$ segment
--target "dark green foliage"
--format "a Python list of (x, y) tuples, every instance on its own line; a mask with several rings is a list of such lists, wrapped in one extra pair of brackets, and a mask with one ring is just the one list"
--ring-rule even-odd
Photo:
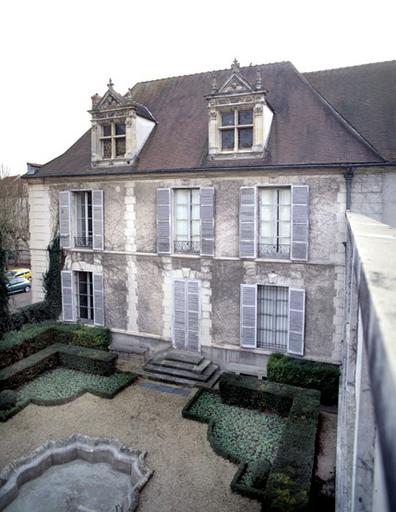
[(21, 330), (8, 332), (0, 341), (0, 368), (8, 366), (52, 344), (57, 342), (71, 345), (75, 345), (102, 350), (108, 350), (108, 346), (111, 341), (111, 332), (108, 328), (100, 327), (91, 327), (78, 324), (65, 324), (48, 321), (40, 324), (25, 325)]
[[(271, 413), (263, 414), (257, 411), (230, 405), (223, 404), (218, 393), (202, 389), (190, 400), (183, 410), (182, 415), (187, 418), (208, 423), (208, 440), (213, 450), (219, 455), (239, 465), (238, 471), (232, 481), (231, 486), (232, 490), (250, 498), (257, 499), (263, 499), (263, 488), (253, 486), (253, 469), (262, 475), (266, 472), (270, 463), (275, 457), (276, 451), (286, 420)], [(260, 472), (259, 467), (266, 465)]]
[(10, 317), (10, 325), (13, 330), (20, 330), (24, 325), (42, 322), (50, 318), (49, 310), (45, 302), (45, 301), (29, 305), (19, 308), (17, 312), (13, 313)]
[(0, 339), (4, 333), (8, 331), (10, 324), (9, 312), (8, 299), (8, 295), (6, 286), (5, 269), (5, 259), (6, 255), (5, 250), (3, 245), (4, 241), (3, 235), (0, 231)]
[(116, 394), (129, 385), (136, 379), (136, 375), (129, 372), (116, 372), (109, 376), (92, 375), (68, 369), (60, 368), (44, 373), (34, 380), (20, 387), (17, 391), (17, 402), (15, 406), (5, 411), (0, 411), (0, 421), (5, 421), (9, 418), (17, 413), (30, 403), (49, 406), (54, 405), (60, 405), (71, 401), (77, 398), (86, 392), (105, 398), (109, 399), (113, 398)]
[[(289, 409), (288, 417), (280, 438), (275, 458), (270, 456), (270, 452), (257, 449), (263, 438), (267, 438), (271, 430), (261, 434), (256, 427), (246, 431), (248, 442), (232, 435), (235, 417), (227, 424), (224, 420), (224, 408), (248, 411), (242, 408), (228, 406), (213, 399), (216, 394), (201, 390), (192, 398), (183, 410), (183, 417), (209, 422), (208, 439), (213, 449), (220, 455), (240, 465), (231, 485), (233, 491), (263, 501), (263, 512), (308, 511), (314, 462), (316, 436), (318, 424), (320, 401), (320, 391), (307, 389), (266, 381), (261, 381), (253, 377), (243, 377), (224, 373), (220, 380), (220, 392), (223, 402), (235, 404), (244, 404), (251, 408), (262, 410), (279, 411), (282, 415)], [(256, 411), (257, 416), (262, 416)], [(223, 433), (228, 430), (228, 434)]]
[(287, 384), (308, 388), (320, 390), (322, 403), (329, 405), (336, 404), (338, 399), (338, 394), (339, 378), (340, 372), (338, 367), (330, 364), (292, 358), (285, 355), (276, 353), (278, 354), (271, 354), (268, 361), (267, 371), (268, 379), (272, 381)]
[(45, 293), (45, 303), (48, 313), (48, 318), (57, 319), (62, 311), (61, 284), (61, 273), (64, 263), (64, 255), (62, 250), (60, 247), (60, 240), (59, 235), (56, 236), (48, 247), (49, 263), (48, 271), (46, 273), (43, 277), (43, 282)]
[(14, 407), (17, 401), (17, 394), (14, 390), (7, 389), (0, 392), (0, 410), (5, 410)]
[(255, 409), (273, 411), (281, 415), (287, 415), (292, 404), (293, 396), (293, 391), (291, 390), (286, 394), (287, 387), (275, 383), (249, 376), (242, 376), (231, 373), (223, 373), (220, 378), (219, 385), (220, 394), (223, 402), (229, 405), (233, 405)]
[(23, 359), (12, 365), (5, 368), (0, 371), (0, 389), (10, 388), (14, 389), (36, 378), (39, 374), (59, 366), (82, 371), (82, 372), (107, 376), (114, 373), (117, 354), (74, 346), (70, 346), (58, 343), (49, 346), (30, 356)]

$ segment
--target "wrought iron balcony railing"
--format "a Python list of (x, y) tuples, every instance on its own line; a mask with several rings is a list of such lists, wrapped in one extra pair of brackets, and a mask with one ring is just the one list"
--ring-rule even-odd
[(259, 257), (290, 259), (290, 245), (270, 244), (266, 244), (258, 243), (258, 253)]
[(91, 236), (82, 236), (80, 237), (74, 237), (74, 243), (75, 247), (82, 248), (92, 248), (93, 242), (93, 237)]
[(174, 241), (174, 253), (195, 254), (199, 254), (200, 252), (200, 241)]

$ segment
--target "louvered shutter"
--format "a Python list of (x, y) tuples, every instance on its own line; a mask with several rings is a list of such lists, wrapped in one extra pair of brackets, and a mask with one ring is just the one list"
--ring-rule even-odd
[(192, 351), (199, 351), (199, 311), (200, 307), (199, 292), (199, 281), (187, 280), (187, 301), (187, 330), (186, 349)]
[(206, 187), (200, 189), (200, 210), (201, 232), (201, 255), (206, 256), (214, 256), (214, 187)]
[(71, 195), (69, 191), (63, 191), (59, 193), (59, 221), (60, 243), (61, 248), (71, 248), (71, 205), (70, 201)]
[(299, 261), (308, 261), (308, 245), (309, 223), (309, 187), (304, 185), (305, 186), (292, 186), (292, 219), (291, 242), (291, 259)]
[(289, 310), (288, 333), (288, 338), (287, 351), (293, 354), (300, 355), (304, 355), (304, 337), (305, 315), (305, 290), (303, 289), (289, 288)]
[(181, 349), (185, 349), (186, 337), (186, 280), (174, 280), (174, 321), (173, 330), (174, 344), (176, 348)]
[(73, 275), (72, 271), (62, 271), (61, 274), (62, 305), (62, 313), (63, 321), (74, 321), (74, 296)]
[(104, 308), (103, 285), (103, 275), (99, 273), (93, 273), (93, 294), (94, 316), (94, 325), (104, 326)]
[(252, 285), (242, 284), (241, 287), (240, 310), (240, 346), (246, 348), (256, 348), (257, 344), (257, 285)]
[(93, 228), (93, 249), (98, 250), (103, 250), (104, 248), (103, 209), (103, 190), (92, 190), (92, 206)]
[(171, 226), (171, 204), (170, 200), (171, 192), (169, 188), (157, 189), (157, 250), (158, 254), (170, 254), (171, 250), (170, 244)]
[(241, 187), (240, 192), (240, 219), (239, 217), (240, 228), (239, 233), (240, 239), (239, 243), (240, 247), (240, 258), (255, 258), (256, 256), (256, 187)]

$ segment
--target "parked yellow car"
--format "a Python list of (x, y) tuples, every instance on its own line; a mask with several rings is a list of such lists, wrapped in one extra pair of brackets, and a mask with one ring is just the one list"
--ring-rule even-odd
[(26, 268), (15, 268), (17, 269), (13, 269), (6, 272), (6, 277), (9, 279), (18, 278), (22, 278), (26, 279), (31, 280), (32, 276), (31, 270)]

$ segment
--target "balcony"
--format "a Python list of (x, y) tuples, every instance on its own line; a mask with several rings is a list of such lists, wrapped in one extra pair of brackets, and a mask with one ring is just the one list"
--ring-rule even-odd
[(268, 244), (258, 243), (258, 257), (262, 258), (285, 259), (290, 259), (290, 244), (285, 245), (277, 244)]
[(91, 236), (82, 236), (78, 237), (74, 237), (74, 246), (77, 248), (92, 249), (93, 243), (93, 237)]
[(196, 241), (190, 241), (174, 241), (174, 253), (189, 254), (200, 254), (200, 240)]

